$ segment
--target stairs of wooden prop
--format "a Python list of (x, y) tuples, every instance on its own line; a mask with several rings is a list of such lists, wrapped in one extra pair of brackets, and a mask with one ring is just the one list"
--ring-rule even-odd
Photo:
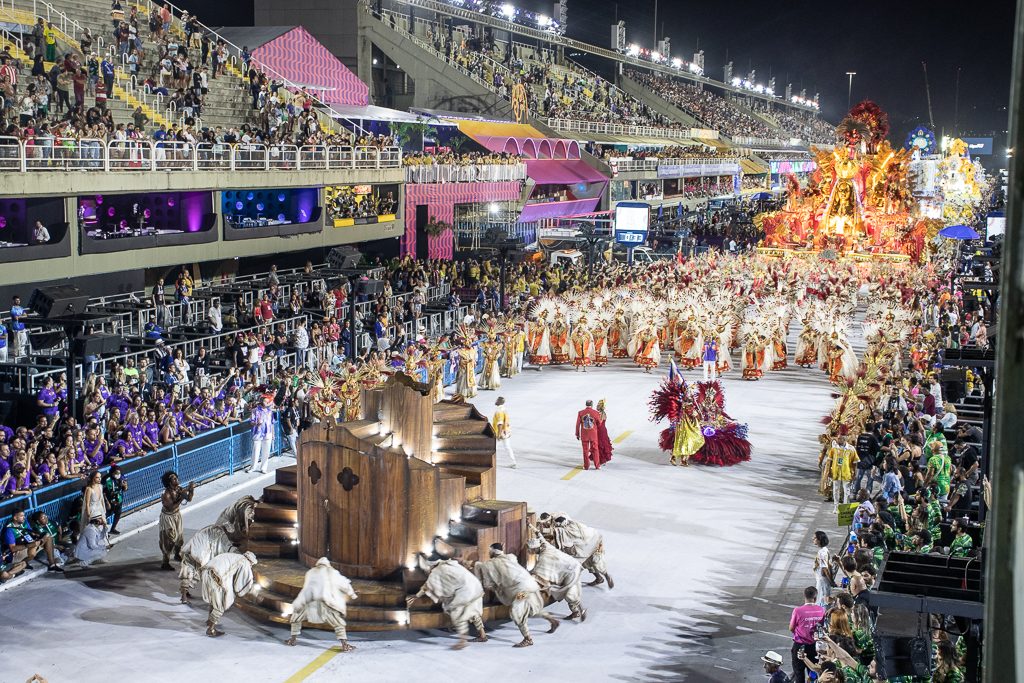
[(431, 460), (442, 474), (464, 477), (466, 482), (466, 501), (480, 500), (486, 492), (494, 490), (495, 444), (487, 419), (480, 415), (472, 405), (444, 401), (434, 405), (433, 420), (434, 446)]
[(298, 523), (297, 502), (298, 498), (296, 465), (291, 465), (275, 470), (275, 483), (264, 488), (261, 502), (256, 507), (254, 521), (250, 527), (247, 549), (253, 552), (260, 558), (297, 558)]

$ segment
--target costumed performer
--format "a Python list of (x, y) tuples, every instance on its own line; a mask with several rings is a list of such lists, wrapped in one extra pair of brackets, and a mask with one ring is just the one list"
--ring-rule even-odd
[(299, 594), (292, 603), (292, 613), (290, 617), (290, 638), (285, 641), (285, 645), (294, 646), (302, 629), (303, 622), (328, 625), (333, 628), (334, 632), (340, 643), (340, 652), (349, 652), (355, 649), (347, 640), (346, 621), (348, 600), (354, 600), (358, 597), (352, 586), (351, 581), (332, 566), (328, 558), (320, 557), (315, 566), (306, 572), (302, 588)]

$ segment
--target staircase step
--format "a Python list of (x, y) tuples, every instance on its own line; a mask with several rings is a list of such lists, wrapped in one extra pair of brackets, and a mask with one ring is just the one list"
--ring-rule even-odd
[(460, 520), (459, 522), (449, 522), (450, 538), (477, 544), (478, 540), (478, 532), (487, 529), (493, 529), (495, 525)]
[(493, 462), (495, 455), (495, 449), (456, 449), (445, 448), (441, 449), (435, 449), (432, 454), (432, 462), (438, 466), (451, 463), (461, 463), (465, 464), (476, 463), (484, 463)]
[(435, 422), (433, 427), (434, 435), (438, 437), (453, 437), (471, 435), (481, 435), (485, 434), (489, 423), (485, 420), (477, 419), (462, 419), (439, 422)]
[(444, 539), (438, 537), (434, 539), (434, 550), (437, 555), (444, 559), (456, 559), (464, 562), (469, 561), (476, 561), (480, 559), (479, 554), (479, 549), (477, 544), (457, 539), (451, 537)]
[[(286, 625), (290, 624), (290, 618), (279, 611), (273, 611), (261, 605), (243, 599), (235, 602), (243, 612), (261, 621)], [(408, 628), (408, 624), (397, 621), (372, 621), (356, 620), (350, 617), (346, 621), (346, 628), (348, 632), (367, 632), (401, 630)], [(307, 624), (303, 627), (329, 631), (334, 630), (327, 625)]]
[(297, 486), (297, 465), (290, 465), (278, 468), (275, 472), (275, 483), (293, 487)]
[(298, 538), (298, 527), (297, 523), (279, 523), (255, 522), (249, 528), (249, 540), (258, 540), (291, 541)]
[(493, 452), (495, 448), (495, 440), (493, 437), (481, 434), (476, 434), (472, 435), (452, 436), (439, 436), (435, 438), (436, 443), (435, 450), (490, 450)]
[(488, 466), (468, 465), (458, 464), (446, 464), (437, 466), (442, 471), (452, 474), (465, 477), (469, 485), (475, 485), (480, 484), (482, 474), (494, 468)]
[(255, 509), (254, 518), (255, 522), (286, 523), (295, 524), (298, 520), (297, 508), (293, 505), (289, 505), (267, 502), (260, 502)]
[(434, 405), (433, 420), (435, 424), (446, 422), (464, 420), (473, 416), (474, 408), (469, 405), (464, 405), (439, 403)]
[(287, 486), (280, 484), (275, 484), (263, 488), (263, 500), (272, 503), (289, 505), (297, 506), (298, 494), (297, 489), (293, 486)]
[(282, 542), (252, 539), (248, 542), (247, 549), (260, 557), (266, 556), (272, 558), (293, 558), (297, 557), (299, 547), (290, 541)]

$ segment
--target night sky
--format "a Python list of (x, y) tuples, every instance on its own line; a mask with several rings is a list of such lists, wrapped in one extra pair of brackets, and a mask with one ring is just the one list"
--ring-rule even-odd
[[(689, 0), (658, 0), (658, 20), (672, 40), (672, 54), (689, 60), (697, 47), (705, 51), (707, 75), (721, 80), (725, 61), (734, 61), (734, 75), (745, 76), (751, 67), (757, 70), (757, 79), (765, 84), (771, 75), (776, 76), (776, 92), (782, 93), (787, 82), (792, 82), (796, 92), (805, 87), (810, 95), (820, 92), (823, 116), (835, 124), (847, 110), (847, 71), (857, 71), (853, 81), (853, 103), (866, 98), (875, 100), (889, 113), (893, 139), (900, 141), (914, 125), (928, 125), (929, 117), (921, 61), (927, 62), (936, 135), (953, 133), (956, 118), (960, 134), (1004, 134), (1007, 126), (1014, 1), (964, 3), (926, 2), (919, 0), (900, 0), (896, 2), (840, 2), (789, 0), (774, 3), (733, 0), (723, 3)], [(626, 21), (627, 41), (652, 48), (655, 0), (569, 0), (569, 35), (608, 48), (611, 25), (617, 16)], [(180, 0), (177, 4), (196, 11), (208, 25), (246, 25), (252, 22), (252, 0), (223, 0), (219, 3)], [(552, 1), (518, 0), (515, 5), (552, 15)], [(959, 115), (955, 117), (955, 87), (958, 66), (960, 70)]]

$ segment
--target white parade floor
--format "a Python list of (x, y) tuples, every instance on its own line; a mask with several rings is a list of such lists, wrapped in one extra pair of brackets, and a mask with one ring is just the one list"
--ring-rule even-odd
[[(816, 527), (835, 532), (835, 522), (816, 495), (816, 437), (833, 402), (823, 372), (793, 368), (747, 383), (735, 371), (725, 380), (727, 411), (749, 427), (753, 461), (725, 469), (671, 467), (656, 443), (661, 426), (648, 421), (648, 395), (665, 374), (664, 366), (651, 376), (622, 361), (610, 367), (579, 374), (565, 366), (525, 372), (497, 392), (484, 392), (473, 402), (488, 415), (498, 394), (507, 397), (519, 470), (499, 460), (498, 497), (528, 501), (534, 511), (564, 512), (602, 531), (615, 588), (585, 588), (586, 623), (565, 622), (555, 635), (546, 635), (544, 621), (533, 621), (535, 647), (512, 649), (520, 634), (510, 622), (494, 626), (490, 642), (451, 652), (452, 635), (444, 631), (353, 634), (354, 653), (342, 655), (329, 651), (333, 634), (307, 630), (298, 648), (285, 648), (286, 628), (265, 626), (232, 609), (221, 625), (228, 634), (216, 640), (204, 636), (205, 605), (178, 605), (175, 573), (158, 571), (156, 529), (150, 527), (117, 543), (108, 563), (64, 577), (48, 574), (0, 593), (0, 681), (20, 683), (37, 671), (51, 683), (121, 680), (164, 681), (400, 681), (423, 676), (436, 681), (763, 681), (760, 654), (773, 648), (789, 659), (788, 616), (803, 587), (812, 583), (810, 536)], [(608, 400), (610, 437), (617, 441), (613, 461), (601, 471), (573, 471), (582, 458), (573, 433), (575, 415), (587, 398)], [(271, 479), (239, 475), (199, 489), (196, 502), (211, 501), (184, 514), (188, 534), (212, 521), (229, 500), (245, 492), (257, 492)], [(126, 531), (156, 518), (151, 508), (125, 520)], [(210, 497), (240, 483), (243, 488), (215, 501)], [(555, 614), (568, 615), (565, 603), (554, 606)]]

